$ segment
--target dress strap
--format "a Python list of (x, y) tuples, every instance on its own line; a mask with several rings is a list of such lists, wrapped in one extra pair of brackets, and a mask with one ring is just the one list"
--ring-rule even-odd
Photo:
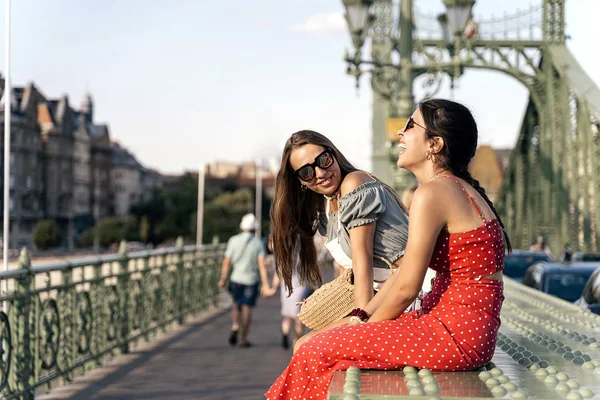
[(487, 222), (480, 209), (466, 190), (461, 184), (454, 176), (444, 175), (444, 177), (446, 177), (454, 181), (461, 189), (469, 201), (475, 209), (483, 222), (485, 223)]

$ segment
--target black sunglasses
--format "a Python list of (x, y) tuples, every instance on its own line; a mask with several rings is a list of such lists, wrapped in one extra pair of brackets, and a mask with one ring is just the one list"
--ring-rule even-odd
[(427, 128), (415, 122), (412, 116), (410, 117), (409, 117), (404, 127), (400, 133), (398, 134), (402, 134), (406, 131), (413, 128), (416, 125), (426, 130)]
[(318, 167), (322, 169), (326, 169), (332, 166), (334, 162), (334, 157), (331, 149), (327, 148), (321, 153), (316, 157), (313, 163), (306, 164), (294, 171), (297, 177), (301, 180), (308, 183), (314, 180), (316, 176), (315, 168)]

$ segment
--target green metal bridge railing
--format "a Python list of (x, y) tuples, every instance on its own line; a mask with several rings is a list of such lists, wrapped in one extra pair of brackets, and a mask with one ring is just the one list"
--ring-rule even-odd
[(142, 339), (148, 341), (156, 330), (166, 330), (172, 322), (183, 323), (186, 316), (198, 313), (218, 304), (218, 274), (224, 251), (224, 245), (184, 246), (180, 237), (175, 247), (148, 251), (127, 252), (126, 242), (122, 242), (117, 254), (69, 262), (64, 262), (33, 267), (27, 250), (23, 248), (19, 260), (19, 268), (0, 273), (0, 282), (9, 289), (0, 299), (4, 305), (0, 315), (0, 389), (4, 398), (33, 399), (36, 388), (45, 387), (49, 390), (54, 382), (61, 385), (71, 382), (76, 371), (84, 373), (103, 364), (105, 356), (128, 353), (131, 345)]

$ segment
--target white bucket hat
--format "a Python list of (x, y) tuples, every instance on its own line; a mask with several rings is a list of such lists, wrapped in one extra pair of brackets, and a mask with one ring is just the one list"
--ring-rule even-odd
[(251, 213), (247, 213), (249, 214), (244, 215), (241, 221), (240, 225), (240, 229), (243, 231), (247, 231), (256, 230), (258, 227), (257, 221), (255, 215)]

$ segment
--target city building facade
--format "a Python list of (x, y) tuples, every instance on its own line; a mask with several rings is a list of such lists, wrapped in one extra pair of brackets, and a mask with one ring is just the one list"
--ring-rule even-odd
[[(43, 146), (37, 121), (38, 91), (31, 82), (24, 87), (13, 89), (11, 97), (11, 120), (12, 124), (10, 141), (11, 145), (10, 172), (10, 202), (9, 206), (10, 214), (10, 240), (9, 245), (14, 246), (27, 241), (36, 223), (44, 214), (44, 203), (43, 194), (45, 189), (42, 165), (42, 158)], [(2, 191), (4, 188), (4, 112), (0, 116), (2, 152)], [(4, 90), (4, 80), (0, 79), (0, 84), (2, 91), (0, 106), (3, 110), (6, 97)], [(1, 199), (2, 209), (5, 205)]]
[[(78, 239), (100, 219), (110, 216), (128, 216), (131, 205), (150, 198), (152, 191), (162, 183), (160, 174), (141, 165), (131, 153), (111, 140), (108, 124), (96, 124), (94, 120), (94, 101), (89, 93), (84, 96), (78, 110), (71, 105), (67, 94), (55, 100), (46, 98), (32, 82), (23, 87), (13, 87), (11, 98), (10, 221), (10, 249), (17, 249), (24, 246), (32, 246), (32, 234), (37, 223), (44, 219), (54, 220), (59, 229), (63, 246), (70, 250), (78, 244)], [(0, 157), (4, 155), (4, 80), (0, 74), (0, 119), (1, 145)], [(2, 172), (0, 190), (4, 185)], [(4, 160), (0, 159), (3, 168)]]

